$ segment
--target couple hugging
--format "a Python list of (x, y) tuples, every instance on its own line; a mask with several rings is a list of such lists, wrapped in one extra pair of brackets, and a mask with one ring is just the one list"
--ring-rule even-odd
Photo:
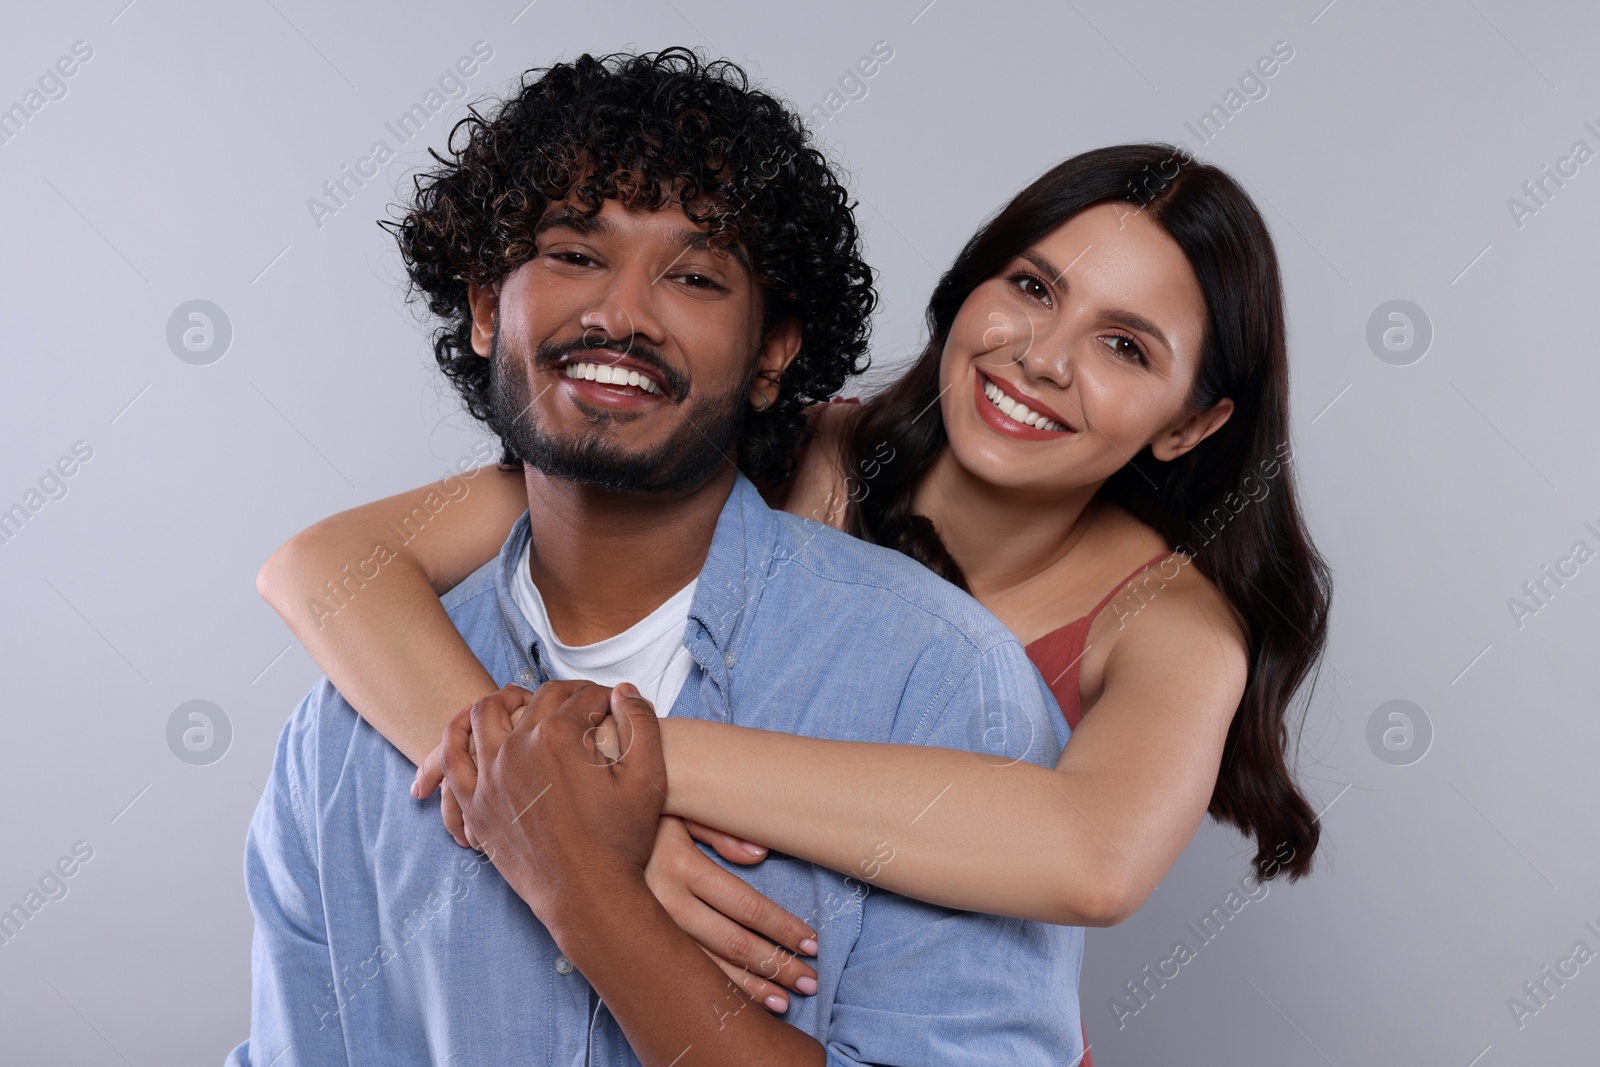
[[(1287, 363), (1278, 265), (1262, 217), (1230, 177), (1167, 145), (1112, 146), (1066, 160), (1026, 187), (966, 243), (928, 302), (928, 344), (903, 377), (863, 403), (834, 395), (865, 365), (874, 290), (847, 191), (792, 109), (749, 84), (739, 67), (675, 50), (591, 58), (532, 71), (492, 115), (464, 119), (394, 230), (413, 285), (439, 319), (437, 362), (504, 450), (500, 464), (323, 520), (278, 550), (257, 583), (327, 672), (289, 720), (247, 839), (245, 878), (254, 917), (252, 1030), (229, 1064), (1070, 1064), (1087, 1061), (1077, 995), (1084, 926), (1120, 923), (1144, 901), (1208, 812), (1253, 838), (1259, 877), (1306, 874), (1318, 836), (1313, 813), (1286, 765), (1289, 701), (1322, 652), (1329, 576), (1302, 523), (1287, 462)], [(450, 500), (353, 595), (347, 570), (429, 495)], [(1240, 481), (1271, 462), (1276, 476), (1241, 505)], [(348, 593), (329, 613), (329, 576)]]

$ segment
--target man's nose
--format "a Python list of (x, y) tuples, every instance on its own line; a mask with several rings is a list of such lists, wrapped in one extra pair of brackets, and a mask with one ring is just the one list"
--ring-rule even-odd
[(596, 302), (582, 313), (579, 324), (586, 330), (599, 330), (614, 339), (638, 337), (650, 344), (660, 346), (666, 341), (657, 305), (662, 293), (657, 281), (643, 265), (635, 263), (624, 265), (610, 272)]

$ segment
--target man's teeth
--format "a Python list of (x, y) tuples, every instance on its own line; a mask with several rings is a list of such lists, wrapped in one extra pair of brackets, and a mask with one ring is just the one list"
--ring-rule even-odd
[(1012, 419), (1032, 427), (1057, 432), (1066, 432), (1068, 428), (1063, 424), (1053, 421), (1017, 402), (999, 388), (990, 380), (984, 387), (984, 393), (991, 403)]
[(655, 394), (660, 392), (659, 388), (653, 380), (634, 371), (618, 366), (584, 362), (568, 364), (565, 368), (565, 373), (568, 378), (590, 380), (608, 384), (626, 385), (638, 388), (647, 393)]

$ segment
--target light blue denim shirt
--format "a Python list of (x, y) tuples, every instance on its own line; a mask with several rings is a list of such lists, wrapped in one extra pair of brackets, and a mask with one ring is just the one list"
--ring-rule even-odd
[[(252, 1033), (226, 1061), (239, 1067), (341, 1064), (637, 1065), (615, 1019), (527, 907), (481, 854), (457, 846), (442, 827), (436, 798), (418, 802), (408, 794), (414, 767), (351, 709), (324, 677), (304, 699), (282, 733), (271, 777), (249, 828), (244, 875), (254, 916)], [(695, 665), (670, 714), (832, 739), (925, 745), (985, 752), (996, 761), (1054, 765), (1069, 733), (1057, 706), (1015, 637), (974, 600), (898, 553), (858, 541), (822, 525), (771, 510), (742, 475), (721, 512), (683, 637)], [(817, 995), (793, 996), (785, 1019), (825, 1045), (829, 1065), (1071, 1065), (1082, 1052), (1078, 996), (1083, 930), (942, 908), (880, 890), (822, 867), (775, 852), (754, 868), (725, 866), (818, 931)], [(449, 615), (497, 683), (536, 686), (546, 680), (538, 640), (512, 599), (509, 575), (530, 532), (525, 513), (498, 555), (444, 598)], [(908, 821), (930, 804), (970, 804), (974, 798), (932, 790), (904, 800)], [(731, 996), (706, 1011), (737, 1011), (743, 999)], [(866, 862), (883, 861), (895, 845), (891, 836)]]

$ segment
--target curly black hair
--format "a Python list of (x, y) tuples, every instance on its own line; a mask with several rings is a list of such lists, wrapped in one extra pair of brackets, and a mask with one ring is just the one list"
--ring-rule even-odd
[[(769, 94), (752, 88), (744, 70), (728, 60), (708, 61), (690, 49), (677, 47), (646, 54), (582, 55), (573, 61), (525, 71), (515, 92), (486, 120), (475, 107), (451, 129), (445, 157), (429, 149), (438, 166), (414, 177), (415, 199), (402, 217), (378, 222), (396, 238), (409, 273), (410, 295), (425, 294), (430, 311), (444, 321), (432, 337), (436, 360), (476, 419), (489, 423), (490, 364), (472, 349), (467, 283), (490, 284), (538, 254), (532, 231), (550, 203), (566, 199), (582, 214), (598, 213), (605, 197), (644, 211), (679, 203), (691, 219), (709, 225), (713, 246), (744, 245), (764, 298), (763, 334), (788, 316), (801, 323), (801, 350), (783, 375), (779, 398), (764, 412), (749, 411), (738, 438), (738, 465), (751, 478), (776, 486), (789, 475), (804, 431), (805, 409), (835, 394), (848, 376), (866, 369), (871, 314), (877, 302), (872, 271), (860, 256), (860, 240), (849, 195), (797, 114)], [(503, 440), (504, 464), (520, 462)]]

